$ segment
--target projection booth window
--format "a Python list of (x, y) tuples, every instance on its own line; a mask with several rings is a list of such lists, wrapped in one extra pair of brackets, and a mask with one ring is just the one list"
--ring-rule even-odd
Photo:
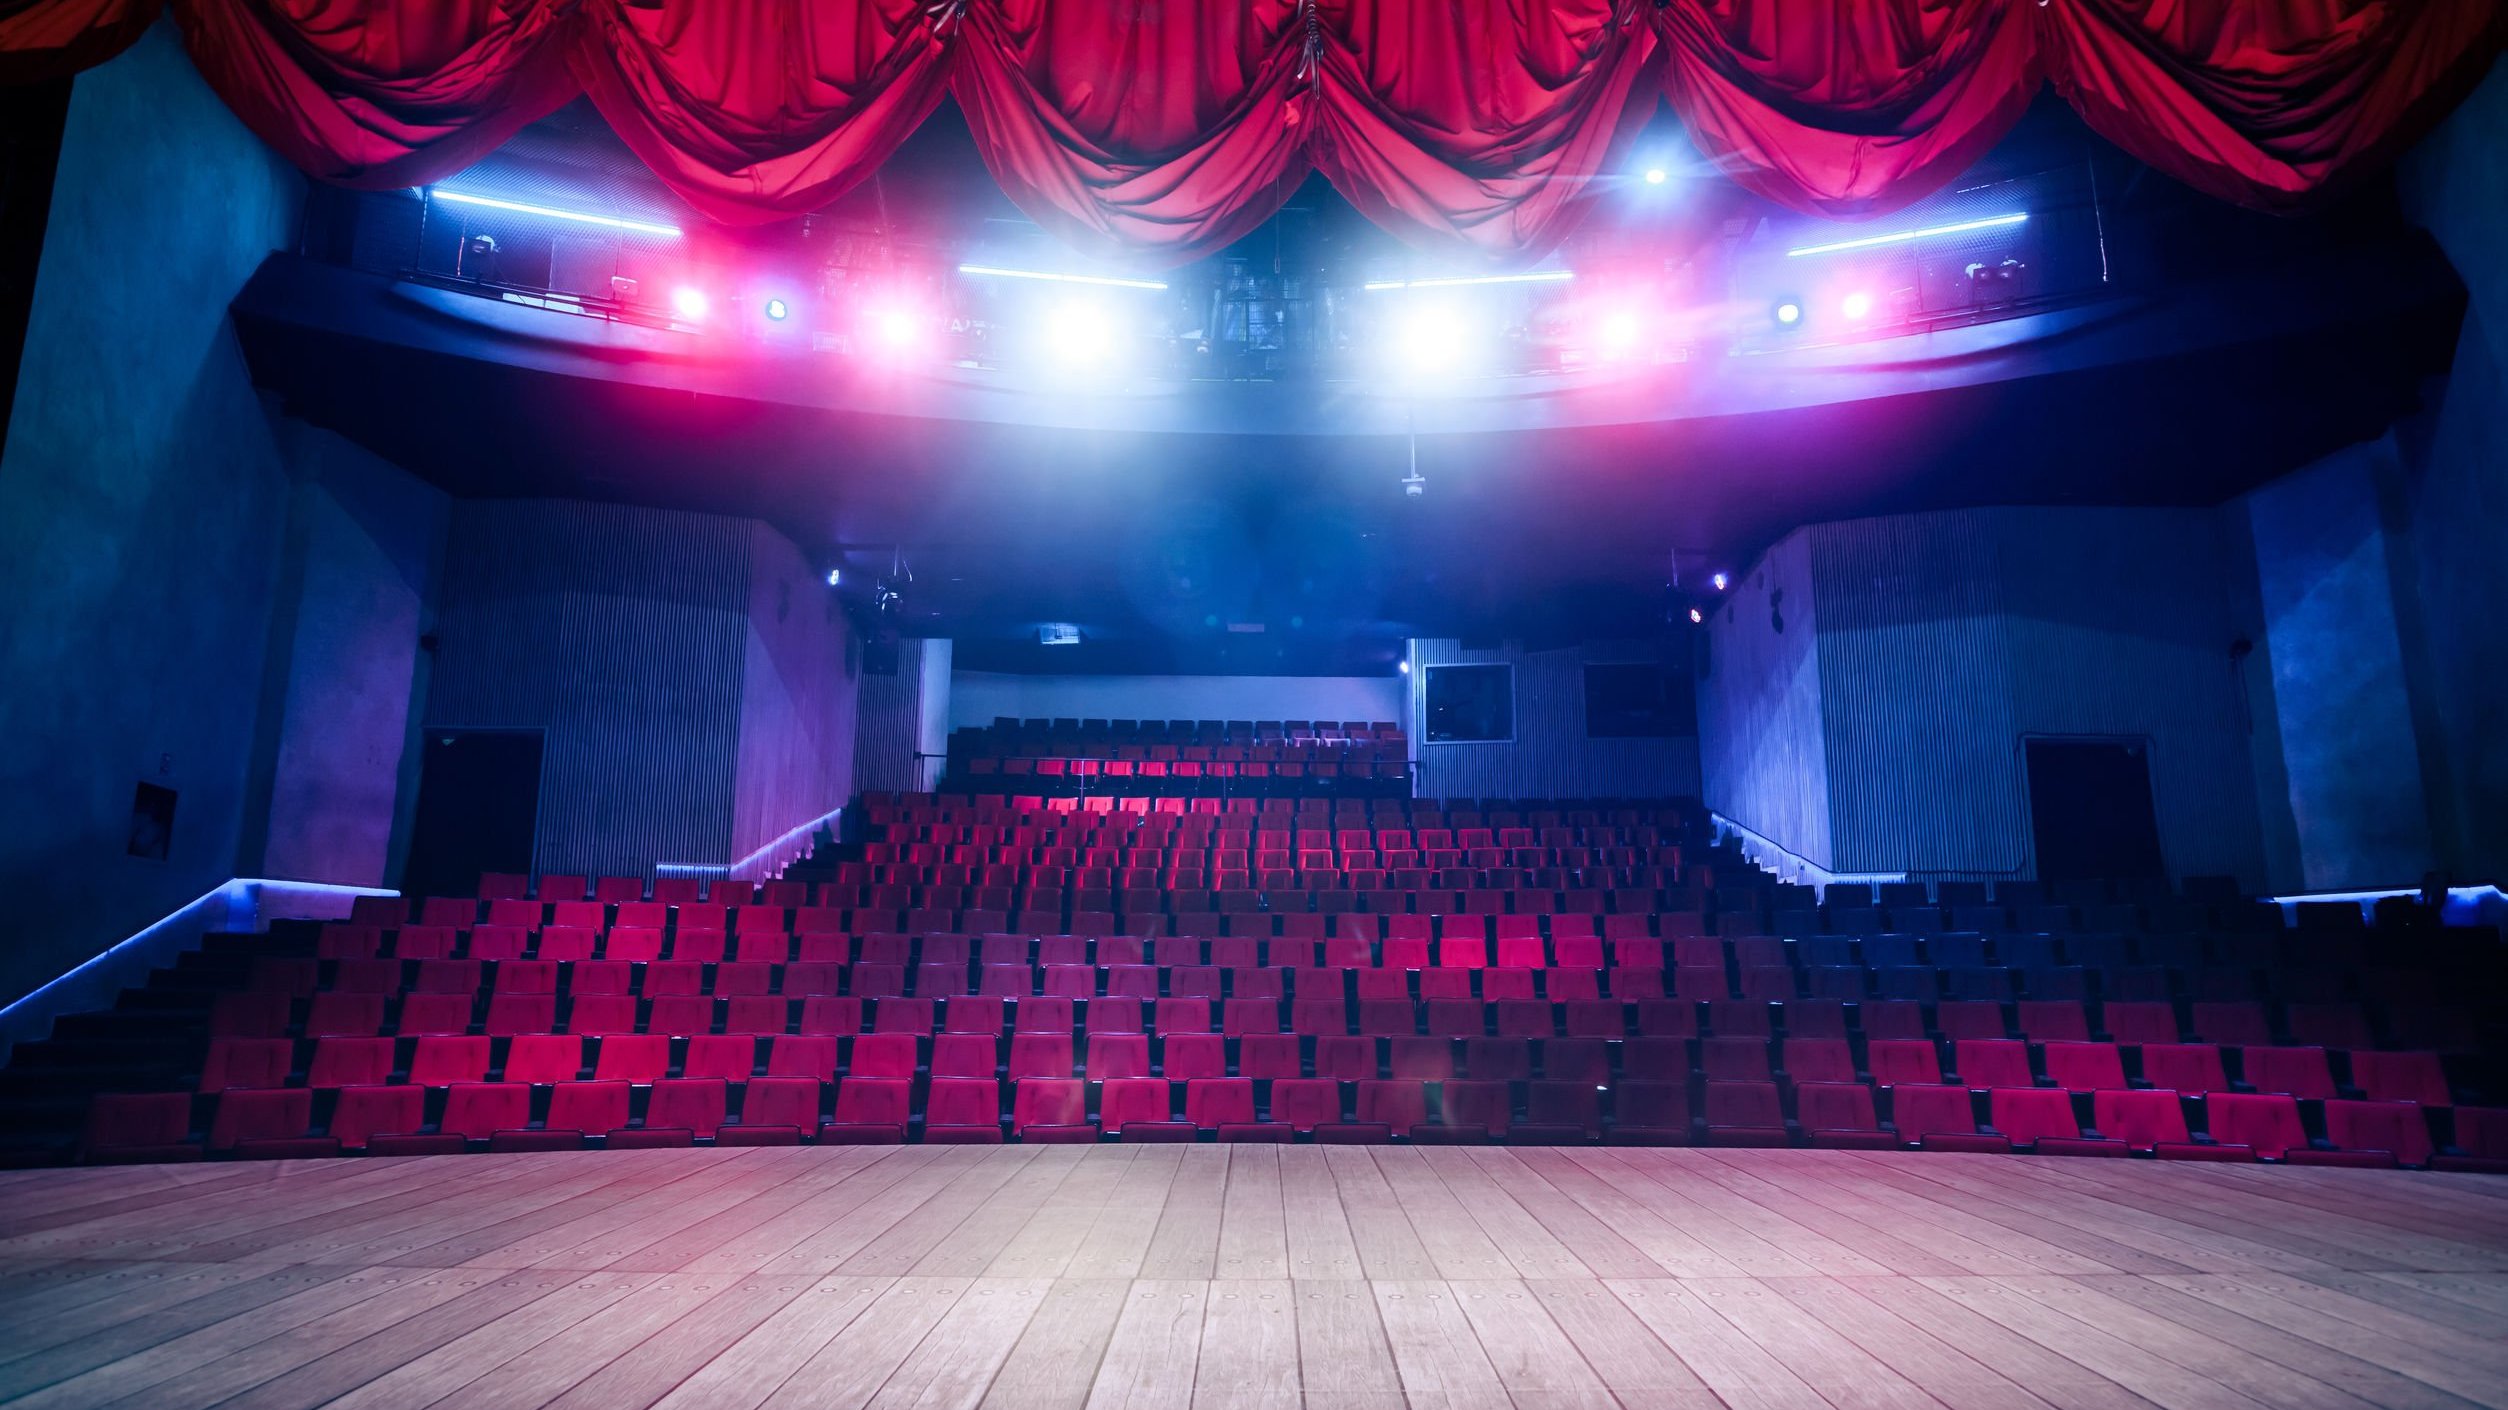
[(1514, 736), (1512, 667), (1507, 665), (1444, 665), (1425, 668), (1426, 743), (1509, 742)]

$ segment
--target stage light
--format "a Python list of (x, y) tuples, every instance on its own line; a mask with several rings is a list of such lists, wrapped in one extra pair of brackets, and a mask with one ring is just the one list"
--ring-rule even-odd
[(1773, 318), (1780, 326), (1791, 327), (1798, 325), (1803, 317), (1802, 305), (1797, 301), (1792, 299), (1784, 299), (1775, 304), (1772, 311)]
[(1702, 609), (1695, 607), (1691, 607), (1688, 612), (1689, 620), (1694, 624), (1703, 624), (1704, 617)]
[(908, 350), (917, 340), (919, 329), (913, 316), (902, 309), (889, 308), (872, 311), (867, 321), (870, 341), (880, 348), (893, 352)]
[(1729, 583), (1729, 576), (1725, 573), (1720, 571), (1713, 574), (1711, 580), (1715, 590), (1721, 592), (1727, 590)]
[(1462, 321), (1450, 308), (1434, 305), (1409, 311), (1396, 332), (1395, 348), (1403, 371), (1409, 375), (1428, 375), (1452, 370), (1465, 358), (1469, 334)]
[(1399, 673), (1406, 675), (1411, 672), (1411, 667), (1408, 659), (1398, 661), (1397, 666)]
[(692, 321), (703, 319), (709, 311), (710, 301), (704, 290), (691, 286), (682, 286), (674, 290), (671, 297), (671, 303), (674, 314), (680, 319)]
[(828, 570), (826, 577), (827, 586), (836, 587), (841, 586), (841, 567), (833, 567)]
[(1064, 367), (1076, 369), (1100, 366), (1112, 360), (1120, 348), (1119, 330), (1109, 311), (1095, 302), (1074, 299), (1056, 308), (1049, 325), (1049, 350)]
[(1607, 315), (1600, 325), (1599, 338), (1601, 348), (1606, 355), (1615, 356), (1625, 355), (1637, 346), (1641, 331), (1640, 320), (1634, 311), (1620, 310)]
[(1871, 314), (1873, 306), (1872, 296), (1868, 292), (1856, 291), (1845, 296), (1841, 303), (1841, 311), (1845, 318), (1856, 321), (1863, 320)]
[(1376, 292), (1400, 290), (1533, 283), (1567, 282), (1574, 278), (1573, 272), (1566, 270), (1549, 270), (1514, 274), (1366, 282), (1362, 287), (1365, 291)]
[(2030, 217), (2025, 213), (2014, 213), (1987, 218), (1791, 249), (1786, 252), (1788, 258), (1809, 256), (1910, 242), (1942, 236), (2023, 224)]
[(1668, 173), (1663, 167), (1649, 167), (1644, 173), (1644, 179), (1648, 185), (1663, 185), (1668, 179)]
[(1109, 277), (1022, 270), (962, 263), (957, 270), (963, 275), (1067, 283), (1157, 291), (1167, 289), (1168, 285), (1162, 282)]
[(436, 189), (431, 189), (433, 199), (459, 204), (500, 210), (570, 222), (623, 230), (669, 238), (679, 238), (681, 229), (671, 225), (597, 215)]
[(763, 305), (763, 314), (771, 321), (783, 321), (788, 317), (790, 310), (786, 300), (779, 298), (769, 298)]

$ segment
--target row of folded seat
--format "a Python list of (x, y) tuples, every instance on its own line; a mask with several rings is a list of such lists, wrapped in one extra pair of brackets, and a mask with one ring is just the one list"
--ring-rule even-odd
[(742, 1024), (778, 1031), (776, 1001), (846, 998), (907, 1008), (952, 1002), (970, 1010), (1010, 1003), (1175, 1000), (1225, 1006), (1231, 1028), (1342, 1032), (1354, 1021), (1368, 1031), (1403, 1031), (1414, 1024), (1402, 1005), (1423, 1007), (1429, 1030), (1629, 1031), (1661, 1033), (1794, 1031), (1820, 1037), (1852, 1015), (1868, 1035), (2088, 1039), (2094, 1007), (2102, 1036), (2129, 1043), (2193, 1040), (2238, 1045), (2296, 1044), (2355, 1049), (2380, 1048), (2378, 1017), (2400, 1041), (2468, 1051), (2481, 1045), (2469, 1010), (2425, 999), (2367, 1005), (2343, 999), (2269, 1004), (2264, 1000), (2080, 999), (1804, 997), (1787, 988), (1734, 997), (1719, 972), (1558, 969), (1221, 968), (1217, 967), (880, 965), (587, 961), (428, 961), (298, 959), (259, 962), (242, 989), (216, 999), (211, 1032), (265, 1037), (293, 1020), (285, 1001), (314, 1001), (314, 1033), (379, 1030), (384, 1001), (421, 995), (428, 1024), (469, 1024), (483, 995), (490, 1031), (550, 1031), (565, 996), (567, 1026), (668, 1021), (680, 1031), (709, 1031), (721, 999)]
[(2096, 1042), (1877, 1040), (1736, 1037), (1670, 1038), (1224, 1034), (1196, 1031), (1145, 1032), (1013, 1032), (878, 1032), (835, 1034), (665, 1033), (375, 1036), (215, 1038), (202, 1062), (198, 1092), (299, 1085), (318, 1089), (398, 1083), (432, 1086), (491, 1079), (537, 1085), (586, 1077), (648, 1083), (671, 1077), (717, 1077), (740, 1082), (754, 1075), (1008, 1077), (1258, 1077), (1552, 1079), (1607, 1085), (1619, 1080), (1783, 1081), (1788, 1084), (1869, 1082), (1882, 1087), (1956, 1085), (1982, 1090), (2044, 1086), (2075, 1092), (2156, 1088), (2194, 1095), (2249, 1090), (2309, 1100), (2360, 1099), (2448, 1107), (2460, 1100), (2441, 1056), (2426, 1052), (2329, 1053), (2321, 1048), (2158, 1045), (2133, 1050)]
[(1581, 1082), (1378, 1079), (1020, 1079), (1005, 1085), (992, 1078), (787, 1077), (663, 1079), (642, 1088), (626, 1081), (464, 1082), (433, 1090), (413, 1085), (231, 1090), (215, 1098), (202, 1139), (195, 1139), (195, 1104), (184, 1093), (98, 1097), (83, 1139), (89, 1160), (188, 1160), (210, 1154), (283, 1159), (365, 1150), (379, 1155), (580, 1148), (592, 1138), (611, 1148), (750, 1144), (939, 1142), (1174, 1140), (1469, 1143), (1483, 1141), (1774, 1146), (2119, 1156), (2508, 1170), (2508, 1109), (2459, 1108), (2436, 1138), (2422, 1108), (2409, 1103), (2337, 1100), (2323, 1103), (2312, 1130), (2296, 1100), (2280, 1095), (2113, 1090), (2077, 1095), (2048, 1089), (1804, 1084), (1787, 1093), (1772, 1081), (1630, 1082), (1609, 1089)]

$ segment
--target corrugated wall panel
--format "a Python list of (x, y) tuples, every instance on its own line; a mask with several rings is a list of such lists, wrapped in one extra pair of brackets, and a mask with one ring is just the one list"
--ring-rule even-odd
[[(1528, 652), (1511, 645), (1495, 650), (1466, 650), (1452, 639), (1417, 639), (1410, 644), (1413, 666), (1405, 724), (1417, 763), (1415, 792), (1422, 797), (1485, 797), (1494, 798), (1695, 796), (1699, 790), (1699, 754), (1696, 736), (1647, 739), (1588, 739), (1585, 732), (1584, 665), (1660, 660), (1661, 643), (1593, 643), (1580, 648)], [(1515, 667), (1515, 739), (1511, 742), (1429, 744), (1424, 741), (1424, 697), (1428, 665), (1507, 662)]]
[(449, 528), (438, 650), (426, 716), (430, 728), (534, 728), (546, 731), (536, 862), (541, 871), (640, 874), (663, 862), (720, 861), (738, 854), (731, 850), (753, 524), (739, 519), (563, 501), (469, 501), (456, 503)]
[(1699, 666), (1698, 703), (1703, 798), (1708, 807), (1825, 870), (1834, 870), (1818, 634), (1807, 531), (1798, 531), (1771, 547), (1758, 564), (1738, 578), (1710, 621)]
[(910, 639), (900, 643), (897, 673), (882, 675), (865, 674), (860, 678), (858, 723), (855, 744), (854, 777), (857, 791), (914, 792), (923, 788), (924, 774), (915, 758), (920, 746), (928, 659), (920, 641)]

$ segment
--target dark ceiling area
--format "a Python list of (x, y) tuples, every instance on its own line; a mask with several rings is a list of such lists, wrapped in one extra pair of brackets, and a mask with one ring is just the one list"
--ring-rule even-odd
[[(1422, 411), (1398, 397), (1285, 383), (1192, 385), (1150, 404), (1101, 408), (980, 383), (906, 397), (753, 359), (680, 355), (631, 330), (474, 299), (479, 315), (321, 260), (276, 256), (235, 304), (255, 378), (302, 415), (465, 497), (564, 495), (761, 517), (833, 567), (856, 602), (897, 563), (906, 569), (896, 621), (907, 634), (955, 637), (961, 667), (1035, 671), (1323, 673), (1389, 671), (1406, 635), (1502, 636), (1543, 643), (1679, 632), (1709, 572), (1735, 567), (1795, 526), (1829, 518), (1986, 504), (2211, 505), (2393, 423), (2450, 353), (2462, 295), (2427, 241), (2356, 205), (2312, 228), (2221, 209), (2217, 219), (2138, 168), (2110, 175), (2117, 244), (2179, 276), (2100, 309), (2057, 310), (1964, 337), (1935, 333), (1786, 356), (1722, 358), (1602, 390), (1501, 388)], [(936, 122), (892, 165), (876, 198), (926, 224), (1017, 222), (950, 125)], [(525, 146), (599, 153), (601, 139), (571, 110), (525, 136)], [(2021, 164), (2079, 135), (2035, 116), (1992, 161)], [(1080, 646), (1039, 646), (1038, 626), (1076, 624)], [(1331, 207), (1328, 187), (1299, 202)]]

